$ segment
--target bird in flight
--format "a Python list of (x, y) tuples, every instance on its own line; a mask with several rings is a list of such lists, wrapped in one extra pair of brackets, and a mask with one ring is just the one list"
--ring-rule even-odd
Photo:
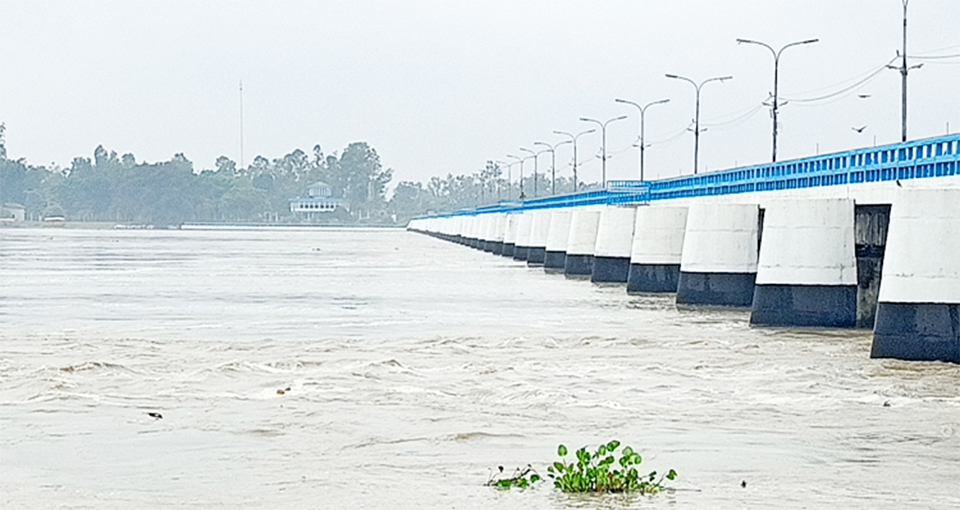
[(869, 94), (860, 94), (857, 96), (861, 99), (864, 99), (869, 98), (872, 96)]
[(865, 125), (859, 128), (853, 127), (851, 129), (859, 133), (862, 133), (867, 126)]
[(156, 412), (147, 412), (146, 414), (151, 417), (158, 420), (163, 418), (161, 414)]

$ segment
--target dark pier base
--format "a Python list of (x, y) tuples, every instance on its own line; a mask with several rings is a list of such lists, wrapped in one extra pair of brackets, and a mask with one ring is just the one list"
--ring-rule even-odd
[(871, 358), (894, 358), (906, 360), (943, 361), (960, 363), (960, 304), (930, 303), (898, 303), (880, 302), (877, 310), (871, 354)]
[(491, 248), (490, 252), (495, 255), (500, 255), (502, 254), (503, 244), (502, 242), (492, 242), (491, 244)]
[(502, 249), (501, 255), (505, 257), (510, 257), (511, 259), (514, 255), (515, 249), (515, 243), (504, 243)]
[(857, 311), (857, 285), (757, 285), (754, 294), (750, 323), (755, 325), (851, 328), (856, 325)]
[(649, 293), (670, 293), (677, 292), (680, 269), (680, 264), (630, 264), (626, 289), (628, 294)]
[(513, 256), (514, 260), (523, 261), (527, 260), (528, 255), (529, 251), (529, 247), (523, 246), (516, 246), (514, 250)]
[(580, 254), (576, 255), (568, 253), (565, 258), (564, 274), (566, 278), (577, 279), (588, 279), (591, 277), (593, 265), (593, 256)]
[(629, 257), (600, 257), (594, 256), (593, 267), (591, 277), (591, 281), (595, 283), (626, 283), (628, 279), (630, 265), (630, 261)]
[(711, 273), (685, 272), (681, 271), (678, 278), (676, 303), (680, 304), (749, 307), (753, 301), (756, 273)]
[(544, 261), (544, 271), (548, 273), (563, 273), (565, 265), (566, 253), (561, 251), (546, 251)]
[(545, 247), (531, 247), (528, 249), (528, 253), (527, 260), (528, 266), (540, 266), (544, 264), (545, 257), (546, 251)]

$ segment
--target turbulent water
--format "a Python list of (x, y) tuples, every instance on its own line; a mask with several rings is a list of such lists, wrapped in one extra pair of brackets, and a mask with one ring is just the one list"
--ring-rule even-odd
[[(186, 231), (108, 231), (0, 229), (0, 506), (4, 508), (537, 508), (960, 508), (960, 366), (869, 359), (870, 332), (751, 328), (743, 310), (676, 308), (668, 296), (627, 296), (622, 287), (602, 287), (553, 275), (498, 257), (404, 231), (313, 229)], [(678, 470), (673, 490), (651, 497), (567, 497), (545, 483), (532, 489), (503, 491), (484, 486), (491, 469), (532, 465), (543, 473), (561, 442), (572, 448), (615, 439), (641, 451), (645, 470)]]

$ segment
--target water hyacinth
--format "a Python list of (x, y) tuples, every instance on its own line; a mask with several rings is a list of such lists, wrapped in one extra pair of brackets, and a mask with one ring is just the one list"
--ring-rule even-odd
[[(547, 467), (547, 477), (553, 481), (554, 487), (568, 493), (596, 492), (603, 493), (620, 493), (627, 492), (643, 494), (655, 494), (665, 489), (664, 480), (674, 480), (678, 474), (672, 469), (658, 477), (656, 470), (642, 476), (636, 467), (642, 463), (642, 457), (629, 446), (625, 446), (618, 454), (621, 443), (615, 439), (605, 444), (601, 444), (593, 453), (583, 446), (574, 453), (575, 460), (567, 461), (568, 450), (565, 445), (559, 445), (557, 452), (560, 459)], [(528, 487), (542, 479), (530, 465), (523, 469), (517, 469), (511, 477), (499, 478), (495, 476), (488, 480), (487, 485), (503, 488), (520, 487)], [(501, 465), (499, 471), (504, 472)]]

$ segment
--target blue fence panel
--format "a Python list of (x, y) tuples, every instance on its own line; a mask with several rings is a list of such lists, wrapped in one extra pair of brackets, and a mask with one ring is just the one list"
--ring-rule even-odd
[(653, 181), (615, 180), (608, 183), (607, 189), (538, 198), (521, 201), (502, 201), (496, 204), (424, 216), (420, 218), (467, 215), (607, 204), (639, 204), (659, 200), (839, 185), (950, 176), (960, 174), (960, 133), (931, 138), (768, 164), (754, 165), (690, 176), (681, 176)]

